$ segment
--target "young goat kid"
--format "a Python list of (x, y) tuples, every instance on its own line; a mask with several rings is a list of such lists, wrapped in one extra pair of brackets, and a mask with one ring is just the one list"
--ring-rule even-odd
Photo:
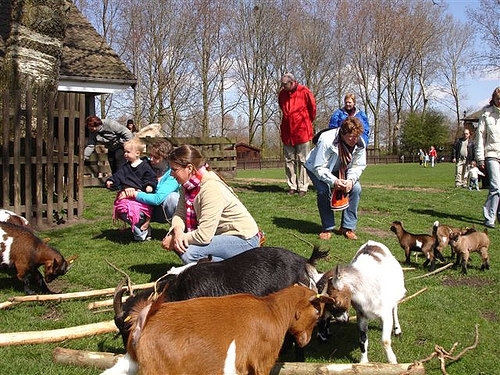
[[(24, 290), (26, 294), (32, 294), (36, 293), (31, 289), (31, 281), (35, 281), (41, 292), (46, 293), (52, 293), (47, 284), (59, 276), (63, 275), (67, 272), (74, 257), (68, 258), (67, 262), (59, 251), (51, 247), (38, 237), (28, 228), (4, 222), (0, 222), (0, 262), (2, 267), (11, 268), (15, 268), (17, 273), (17, 278), (24, 283)], [(43, 265), (44, 267), (45, 280), (37, 268)]]
[[(155, 302), (145, 301), (135, 306), (131, 319), (133, 324), (127, 347), (127, 356), (123, 358), (138, 364), (138, 371), (143, 375), (172, 375), (187, 374), (191, 375), (218, 374), (249, 374), (262, 375), (269, 374), (277, 358), (284, 336), (287, 331), (293, 335), (299, 346), (305, 346), (310, 340), (313, 329), (322, 313), (325, 302), (334, 302), (328, 296), (322, 295), (304, 286), (294, 285), (264, 297), (258, 297), (248, 294), (238, 294), (220, 297), (202, 297), (183, 301), (162, 303), (162, 297)], [(121, 367), (127, 369), (127, 374), (133, 374), (137, 368), (129, 365)], [(119, 369), (113, 367), (102, 374), (118, 374)]]
[[(467, 228), (463, 229), (440, 224), (439, 221), (435, 221), (433, 225), (433, 229), (432, 234), (435, 239), (435, 250), (442, 254), (444, 249), (449, 243), (451, 235), (465, 234), (476, 231), (474, 228)], [(455, 254), (452, 250), (451, 253), (451, 258), (453, 259)]]
[(467, 274), (467, 265), (470, 257), (470, 253), (475, 252), (480, 252), (482, 259), (481, 271), (490, 268), (488, 250), (490, 242), (486, 228), (484, 232), (475, 231), (467, 234), (452, 234), (450, 237), (450, 245), (453, 251), (457, 254), (457, 258), (454, 264), (454, 268), (457, 268), (461, 262), (461, 270), (462, 274)]
[(412, 251), (423, 253), (426, 259), (422, 266), (427, 267), (430, 261), (429, 271), (433, 271), (435, 268), (435, 259), (436, 257), (443, 261), (445, 261), (441, 253), (434, 249), (435, 245), (435, 239), (433, 236), (426, 234), (413, 234), (406, 231), (403, 227), (402, 222), (398, 221), (393, 221), (390, 230), (395, 233), (399, 241), (401, 247), (405, 252), (405, 263), (410, 265), (410, 255)]
[(402, 267), (386, 246), (379, 242), (367, 241), (357, 252), (349, 265), (333, 269), (324, 274), (317, 286), (321, 291), (327, 284), (327, 294), (334, 300), (333, 307), (336, 311), (344, 311), (343, 320), (348, 322), (348, 311), (351, 305), (356, 311), (357, 322), (359, 330), (359, 341), (361, 353), (360, 363), (368, 363), (368, 321), (379, 317), (382, 321), (382, 341), (389, 363), (398, 363), (391, 346), (391, 334), (394, 327), (394, 335), (401, 335), (401, 330), (398, 318), (398, 303), (404, 296), (406, 292)]

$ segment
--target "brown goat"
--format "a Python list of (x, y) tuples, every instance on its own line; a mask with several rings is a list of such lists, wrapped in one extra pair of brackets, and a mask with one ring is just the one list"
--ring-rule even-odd
[(31, 227), (27, 219), (22, 216), (15, 213), (9, 210), (5, 209), (0, 209), (0, 222), (7, 222), (13, 224), (22, 226)]
[[(35, 294), (30, 285), (33, 279), (43, 293), (52, 293), (47, 284), (59, 276), (63, 275), (67, 272), (74, 257), (70, 260), (66, 261), (59, 251), (46, 244), (46, 242), (36, 236), (30, 229), (5, 222), (0, 222), (0, 262), (3, 267), (11, 268), (15, 268), (17, 274), (17, 278), (24, 283), (24, 291), (28, 294)], [(37, 268), (43, 265), (45, 279)]]
[[(435, 250), (442, 254), (445, 247), (449, 244), (450, 236), (454, 234), (456, 235), (461, 234), (465, 234), (476, 231), (474, 228), (458, 228), (447, 225), (440, 224), (439, 221), (435, 221), (433, 225), (433, 229), (432, 234), (435, 238)], [(455, 252), (451, 250), (451, 258), (454, 259)]]
[(332, 303), (332, 299), (325, 295), (319, 295), (314, 291), (301, 285), (294, 285), (264, 297), (258, 297), (248, 294), (238, 294), (220, 297), (201, 297), (183, 301), (161, 303), (161, 298), (154, 303), (146, 303), (146, 307), (130, 316), (134, 322), (129, 339), (127, 349), (129, 357), (137, 362), (141, 375), (171, 375), (188, 374), (193, 375), (230, 373), (268, 375), (278, 356), (286, 331), (295, 337), (297, 344), (303, 347), (310, 341), (312, 331), (323, 311), (325, 302)]
[(453, 251), (457, 254), (457, 258), (454, 264), (454, 268), (457, 268), (461, 262), (462, 273), (467, 275), (467, 267), (468, 261), (472, 252), (478, 252), (481, 254), (482, 260), (481, 270), (490, 269), (488, 250), (490, 242), (487, 232), (487, 228), (482, 232), (475, 231), (467, 234), (452, 234), (450, 237), (450, 245)]
[(433, 271), (435, 268), (435, 258), (437, 257), (444, 261), (444, 259), (440, 252), (434, 252), (435, 238), (428, 234), (415, 234), (407, 232), (403, 227), (402, 221), (393, 221), (390, 230), (395, 233), (398, 238), (401, 247), (405, 252), (405, 263), (410, 265), (410, 255), (412, 251), (417, 252), (422, 252), (426, 259), (422, 266), (427, 267), (430, 261), (429, 271)]

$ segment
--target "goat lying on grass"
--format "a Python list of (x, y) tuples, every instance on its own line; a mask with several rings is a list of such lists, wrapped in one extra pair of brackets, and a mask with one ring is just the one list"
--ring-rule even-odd
[(394, 335), (402, 334), (398, 318), (398, 303), (404, 296), (406, 292), (402, 267), (386, 246), (379, 242), (369, 241), (358, 250), (350, 264), (346, 266), (339, 266), (325, 273), (317, 285), (320, 291), (327, 285), (327, 294), (334, 299), (333, 305), (335, 312), (344, 311), (343, 317), (344, 321), (348, 320), (348, 311), (351, 305), (356, 310), (357, 322), (359, 330), (359, 341), (361, 353), (360, 363), (368, 363), (368, 321), (379, 317), (382, 321), (382, 341), (389, 363), (398, 363), (391, 346), (391, 333), (394, 327)]
[[(31, 281), (35, 281), (38, 287), (42, 293), (52, 293), (47, 284), (59, 276), (63, 275), (69, 270), (69, 266), (75, 257), (68, 258), (68, 261), (64, 259), (60, 252), (48, 245), (34, 234), (31, 230), (26, 227), (15, 225), (5, 222), (0, 222), (0, 259), (2, 267), (15, 268), (17, 274), (17, 278), (24, 283), (24, 290), (26, 294), (32, 294), (36, 293), (31, 289)], [(45, 279), (37, 268), (43, 265)]]
[[(294, 285), (264, 297), (258, 297), (248, 294), (240, 294), (218, 297), (203, 297), (182, 301), (162, 303), (161, 297), (155, 302), (143, 301), (135, 306), (131, 316), (132, 328), (127, 347), (127, 355), (122, 361), (137, 362), (141, 375), (162, 375), (243, 374), (269, 374), (276, 360), (286, 332), (291, 333), (300, 347), (305, 346), (310, 340), (313, 329), (322, 313), (325, 302), (333, 302), (331, 298), (303, 286)], [(102, 374), (122, 374), (116, 366)], [(122, 364), (122, 368), (135, 370), (135, 366)]]
[(467, 265), (470, 257), (470, 253), (475, 252), (480, 252), (482, 260), (481, 270), (490, 269), (488, 250), (490, 242), (486, 228), (483, 232), (474, 231), (466, 234), (452, 234), (450, 237), (450, 245), (453, 251), (457, 254), (457, 258), (454, 264), (454, 268), (457, 268), (460, 263), (462, 268), (461, 271), (463, 274), (467, 274)]
[(444, 261), (442, 254), (435, 249), (435, 239), (433, 236), (426, 234), (413, 234), (406, 231), (403, 227), (402, 222), (398, 221), (393, 221), (390, 230), (395, 233), (398, 238), (401, 247), (405, 252), (405, 263), (410, 265), (410, 255), (412, 251), (423, 253), (426, 259), (422, 266), (427, 267), (430, 261), (429, 271), (433, 271), (435, 268), (435, 259), (436, 257), (443, 261)]

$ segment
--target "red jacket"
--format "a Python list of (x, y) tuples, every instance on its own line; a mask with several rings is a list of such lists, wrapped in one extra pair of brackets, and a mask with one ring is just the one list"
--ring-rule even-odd
[(312, 123), (316, 115), (316, 104), (315, 99), (311, 91), (305, 85), (297, 84), (296, 88), (290, 91), (281, 89), (278, 99), (282, 114), (282, 119), (280, 128), (281, 138), (282, 142), (286, 145), (294, 145), (305, 143), (311, 140), (313, 136), (313, 128)]

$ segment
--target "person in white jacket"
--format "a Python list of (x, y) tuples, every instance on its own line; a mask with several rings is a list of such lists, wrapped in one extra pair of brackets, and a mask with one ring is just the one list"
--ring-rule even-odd
[(335, 227), (334, 206), (332, 200), (332, 193), (339, 191), (348, 196), (348, 207), (342, 207), (342, 215), (341, 226), (335, 231), (352, 240), (358, 239), (355, 233), (358, 218), (357, 213), (361, 190), (359, 179), (366, 166), (366, 146), (362, 136), (364, 129), (363, 125), (357, 117), (349, 117), (342, 122), (340, 128), (324, 131), (319, 138), (315, 148), (309, 153), (305, 165), (309, 176), (317, 192), (317, 204), (321, 220), (322, 230), (318, 237), (325, 240), (330, 239)]
[(495, 228), (495, 221), (500, 219), (499, 202), (500, 204), (500, 86), (494, 89), (489, 105), (483, 108), (483, 112), (480, 118), (476, 134), (476, 158), (479, 169), (486, 168), (489, 178), (489, 192), (485, 203), (483, 207), (484, 225), (491, 228)]

